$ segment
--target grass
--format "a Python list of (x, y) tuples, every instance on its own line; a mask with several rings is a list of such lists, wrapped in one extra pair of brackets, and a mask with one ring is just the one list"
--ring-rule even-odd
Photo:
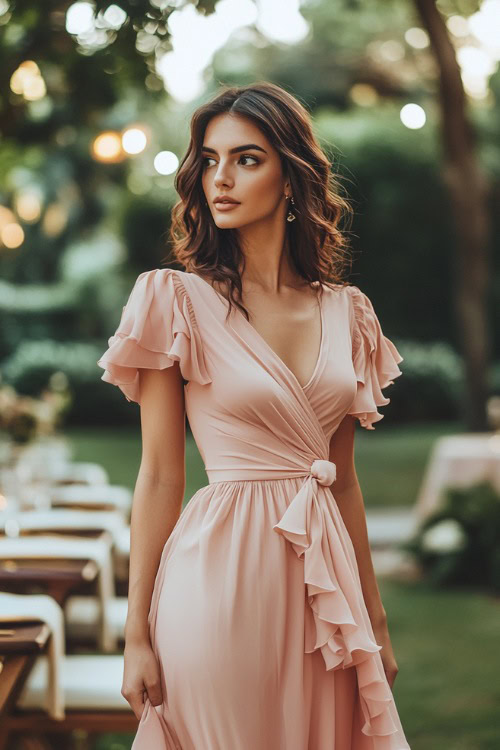
[(439, 437), (449, 434), (455, 434), (463, 429), (455, 423), (410, 426), (406, 427), (382, 426), (383, 422), (376, 424), (373, 432), (361, 428), (357, 429), (355, 447), (356, 470), (367, 507), (379, 507), (412, 506), (416, 499), (433, 445)]
[[(103, 428), (75, 428), (64, 431), (74, 447), (74, 460), (98, 462), (107, 469), (111, 483), (123, 485), (134, 488), (141, 461), (141, 441), (140, 426), (136, 429), (132, 428), (121, 429)], [(186, 481), (185, 504), (197, 490), (208, 482), (202, 461), (192, 436), (188, 432), (186, 442)]]
[(423, 583), (404, 584), (383, 580), (380, 584), (381, 593), (388, 616), (391, 638), (399, 668), (399, 672), (394, 686), (394, 693), (403, 726), (412, 750), (496, 750), (500, 745), (500, 729), (498, 723), (498, 707), (500, 700), (500, 683), (498, 679), (498, 634), (500, 630), (499, 599), (467, 591), (433, 590)]
[[(399, 671), (394, 687), (394, 696), (411, 750), (496, 750), (500, 745), (500, 730), (498, 724), (498, 706), (500, 702), (500, 683), (498, 679), (498, 634), (500, 630), (500, 614), (499, 599), (468, 591), (433, 590), (425, 583), (404, 583), (381, 578), (379, 585), (389, 620), (389, 627)], [(455, 425), (423, 426), (414, 427), (376, 427), (378, 434), (358, 428), (356, 438), (356, 467), (367, 507), (409, 505), (414, 502), (433, 443), (438, 436), (459, 431), (462, 427)], [(140, 434), (138, 430), (71, 430), (68, 434), (74, 445), (76, 460), (98, 461), (107, 467), (112, 482), (134, 486), (140, 461)], [(194, 440), (188, 439), (186, 448), (187, 470), (186, 502), (207, 480)], [(129, 750), (133, 737), (102, 734), (96, 743), (95, 750)]]

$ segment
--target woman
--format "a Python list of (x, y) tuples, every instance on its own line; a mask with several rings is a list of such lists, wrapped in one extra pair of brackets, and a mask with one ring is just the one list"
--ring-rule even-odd
[[(408, 747), (390, 689), (398, 672), (370, 556), (363, 502), (353, 462), (355, 419), (368, 429), (383, 416), (376, 409), (390, 401), (380, 391), (400, 375), (398, 350), (383, 334), (368, 297), (339, 278), (347, 241), (337, 226), (348, 205), (335, 191), (328, 161), (316, 142), (308, 113), (298, 101), (276, 85), (261, 83), (225, 89), (193, 114), (190, 143), (175, 180), (181, 201), (174, 207), (172, 230), (176, 258), (187, 270), (157, 269), (138, 276), (117, 330), (99, 364), (106, 370), (103, 379), (120, 387), (128, 399), (140, 403), (143, 450), (132, 510), (129, 602), (122, 692), (140, 720), (133, 750), (402, 750)], [(184, 491), (185, 409), (210, 482), (197, 491), (180, 514)]]

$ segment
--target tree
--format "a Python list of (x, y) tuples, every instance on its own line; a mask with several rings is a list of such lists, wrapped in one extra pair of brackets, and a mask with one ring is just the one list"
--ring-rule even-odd
[(491, 347), (487, 308), (487, 295), (490, 272), (489, 250), (491, 235), (491, 225), (488, 207), (489, 181), (479, 164), (476, 152), (476, 137), (468, 115), (466, 99), (458, 62), (443, 18), (434, 0), (415, 0), (415, 4), (429, 36), (439, 71), (439, 97), (441, 113), (441, 133), (443, 148), (442, 175), (448, 190), (456, 232), (455, 247), (456, 257), (454, 283), (454, 304), (458, 330), (460, 334), (465, 366), (467, 392), (465, 420), (471, 430), (484, 431), (487, 427), (485, 404), (488, 391), (487, 368)]

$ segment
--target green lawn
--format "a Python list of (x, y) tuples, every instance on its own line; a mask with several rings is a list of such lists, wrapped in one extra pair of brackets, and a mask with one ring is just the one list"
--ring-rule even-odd
[[(141, 460), (141, 443), (140, 426), (136, 428), (116, 429), (103, 428), (95, 429), (82, 428), (66, 430), (65, 434), (70, 438), (74, 449), (74, 460), (81, 461), (95, 461), (102, 464), (108, 471), (111, 483), (124, 485), (134, 488)], [(199, 489), (208, 482), (202, 461), (191, 433), (187, 433), (186, 448), (186, 483), (185, 502)]]
[(498, 718), (498, 708), (500, 704), (500, 682), (498, 678), (498, 635), (500, 631), (500, 608), (498, 598), (461, 591), (435, 592), (424, 584), (404, 584), (383, 580), (380, 584), (381, 593), (388, 616), (391, 636), (399, 669), (394, 691), (402, 722), (412, 750), (497, 750), (500, 746), (500, 728)]
[[(422, 583), (403, 583), (382, 579), (378, 582), (388, 617), (393, 645), (400, 670), (393, 690), (404, 728), (412, 750), (497, 750), (500, 746), (498, 711), (500, 696), (498, 637), (500, 630), (500, 608), (498, 599), (468, 592), (434, 591)], [(410, 428), (378, 427), (378, 433), (358, 429), (356, 439), (356, 465), (366, 504), (372, 506), (411, 504), (414, 500), (432, 444), (438, 436), (461, 429), (455, 425)], [(70, 430), (69, 437), (73, 440), (76, 460), (95, 460), (105, 465), (113, 482), (134, 486), (140, 459), (140, 434), (138, 430)], [(189, 438), (187, 445), (187, 478), (186, 501), (207, 479), (194, 442)], [(133, 738), (102, 735), (96, 745), (96, 750), (129, 750)]]

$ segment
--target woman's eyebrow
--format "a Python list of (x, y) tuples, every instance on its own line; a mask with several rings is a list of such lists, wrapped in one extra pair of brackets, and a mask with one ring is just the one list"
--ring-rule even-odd
[[(263, 153), (267, 153), (263, 148), (255, 144), (248, 144), (236, 147), (229, 150), (230, 155), (231, 154), (253, 149), (254, 150), (262, 151)], [(202, 150), (212, 153), (217, 154), (216, 150), (210, 147), (202, 146)]]

